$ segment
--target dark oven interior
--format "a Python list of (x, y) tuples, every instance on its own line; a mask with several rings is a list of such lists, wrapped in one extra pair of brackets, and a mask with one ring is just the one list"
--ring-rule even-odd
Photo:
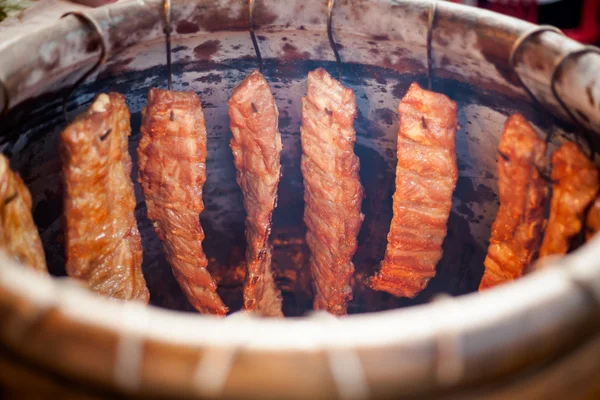
[[(397, 299), (387, 294), (373, 291), (364, 285), (364, 279), (376, 271), (384, 254), (388, 229), (392, 215), (398, 122), (397, 105), (412, 81), (427, 86), (423, 65), (406, 63), (386, 66), (343, 63), (343, 84), (355, 90), (359, 111), (355, 126), (358, 138), (355, 149), (361, 164), (360, 177), (366, 193), (362, 208), (365, 218), (358, 240), (359, 248), (354, 258), (355, 269), (354, 297), (349, 306), (349, 313), (370, 312), (429, 302), (436, 294), (460, 295), (477, 290), (482, 273), (490, 230), (498, 207), (496, 175), (496, 149), (504, 121), (513, 111), (522, 113), (543, 132), (547, 132), (554, 123), (523, 98), (482, 88), (476, 80), (466, 83), (440, 76), (433, 77), (433, 90), (444, 93), (457, 102), (460, 128), (457, 134), (459, 176), (443, 249), (444, 255), (437, 267), (437, 275), (415, 299)], [(206, 234), (204, 245), (209, 261), (209, 269), (217, 281), (220, 294), (233, 312), (241, 307), (244, 275), (244, 212), (241, 193), (236, 181), (229, 141), (231, 137), (226, 102), (232, 90), (258, 63), (248, 52), (249, 40), (246, 32), (233, 34), (217, 33), (176, 40), (173, 46), (173, 84), (175, 90), (192, 90), (200, 95), (207, 123), (208, 139), (207, 181), (204, 190), (205, 209), (200, 218)], [(270, 32), (269, 38), (259, 35), (259, 44), (265, 48), (276, 40), (285, 53), (283, 57), (266, 57), (264, 73), (272, 88), (279, 110), (279, 124), (284, 146), (282, 154), (283, 175), (279, 188), (279, 202), (273, 218), (274, 267), (277, 283), (283, 290), (285, 316), (299, 316), (312, 309), (312, 289), (303, 219), (303, 184), (300, 168), (300, 122), (301, 99), (305, 92), (307, 72), (322, 66), (334, 74), (337, 68), (325, 46), (319, 59), (303, 53), (302, 43), (314, 36), (323, 42), (323, 32), (315, 34), (309, 30)], [(132, 114), (132, 132), (130, 150), (134, 163), (133, 177), (137, 199), (136, 213), (143, 240), (144, 254), (143, 270), (151, 293), (151, 304), (170, 309), (192, 311), (174, 278), (159, 241), (146, 214), (146, 208), (136, 177), (137, 148), (141, 115), (149, 88), (167, 86), (163, 41), (142, 44), (111, 57), (98, 73), (71, 96), (67, 105), (70, 119), (86, 108), (97, 93), (115, 91), (124, 93)], [(60, 162), (57, 151), (59, 132), (66, 126), (61, 107), (64, 90), (28, 100), (12, 109), (4, 123), (9, 140), (4, 151), (10, 154), (13, 168), (19, 172), (32, 193), (34, 218), (42, 237), (51, 274), (64, 276), (64, 249), (61, 225), (62, 197)], [(364, 52), (377, 52), (384, 37), (364, 41)], [(555, 134), (549, 147), (550, 154), (562, 138)]]

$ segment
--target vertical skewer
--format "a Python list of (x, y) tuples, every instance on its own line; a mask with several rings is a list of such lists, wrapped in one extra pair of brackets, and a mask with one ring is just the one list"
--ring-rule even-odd
[(342, 77), (342, 65), (340, 56), (338, 52), (337, 45), (333, 37), (332, 28), (333, 9), (335, 4), (335, 0), (328, 0), (328, 10), (327, 27), (327, 31), (330, 45), (334, 53), (337, 65), (338, 79), (341, 83)]
[(427, 64), (427, 70), (428, 90), (432, 91), (432, 77), (433, 73), (432, 50), (432, 37), (437, 7), (437, 1), (434, 1), (431, 6), (429, 13), (428, 22), (426, 50)]
[(254, 8), (255, 0), (249, 0), (248, 4), (249, 8), (249, 30), (250, 34), (256, 54), (259, 65), (259, 70), (262, 74), (264, 69), (263, 61), (258, 44), (254, 29)]
[(6, 116), (8, 112), (10, 105), (10, 94), (6, 85), (1, 79), (0, 82), (0, 88), (2, 88), (3, 96), (3, 103), (4, 103), (2, 111), (0, 113), (0, 117)]
[(172, 90), (172, 73), (171, 50), (171, 34), (172, 30), (171, 25), (171, 0), (164, 0), (163, 4), (165, 24), (163, 31), (165, 35), (166, 49), (167, 63), (168, 85), (168, 90)]
[(60, 17), (63, 18), (72, 15), (82, 20), (95, 30), (100, 38), (101, 51), (99, 59), (93, 67), (77, 80), (69, 90), (67, 94), (64, 98), (62, 107), (65, 121), (69, 123), (67, 112), (67, 103), (69, 98), (82, 83), (98, 69), (101, 64), (103, 64), (107, 56), (107, 42), (103, 32), (98, 23), (93, 19), (84, 13), (75, 11), (77, 12), (68, 12)]

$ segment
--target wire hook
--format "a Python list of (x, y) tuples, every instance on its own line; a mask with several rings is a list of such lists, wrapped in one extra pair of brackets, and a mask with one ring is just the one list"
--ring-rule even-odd
[(3, 94), (4, 104), (2, 111), (1, 113), (0, 111), (0, 117), (2, 117), (7, 116), (10, 105), (10, 94), (7, 86), (1, 79), (0, 82), (0, 86), (2, 89)]
[(76, 11), (66, 13), (61, 16), (61, 19), (71, 15), (75, 16), (90, 26), (97, 33), (100, 38), (101, 49), (99, 58), (95, 65), (75, 82), (63, 100), (63, 115), (66, 122), (69, 123), (67, 112), (67, 104), (68, 100), (75, 90), (105, 62), (107, 55), (107, 40), (100, 26), (93, 18), (82, 12)]
[(428, 90), (432, 90), (433, 63), (432, 60), (432, 43), (433, 27), (435, 22), (435, 18), (437, 9), (437, 1), (434, 1), (430, 9), (428, 19), (428, 25), (426, 41), (427, 40), (426, 46), (427, 66), (427, 70)]
[(250, 34), (259, 64), (259, 70), (262, 74), (264, 69), (263, 61), (255, 33), (254, 26), (254, 8), (255, 0), (249, 0), (248, 4), (249, 8), (249, 30)]
[(338, 80), (341, 84), (342, 76), (342, 65), (340, 56), (338, 52), (337, 45), (333, 37), (332, 28), (333, 9), (335, 4), (335, 0), (328, 0), (328, 8), (327, 31), (330, 45), (334, 53), (337, 65), (338, 76)]
[(585, 140), (589, 148), (590, 153), (588, 156), (593, 159), (595, 152), (592, 145), (591, 135), (592, 135), (591, 130), (580, 121), (567, 106), (563, 99), (559, 96), (556, 85), (556, 82), (560, 73), (568, 61), (573, 58), (576, 58), (588, 53), (594, 53), (600, 55), (600, 49), (593, 46), (586, 46), (578, 50), (568, 53), (561, 58), (554, 68), (551, 75), (550, 84), (551, 90), (553, 95), (564, 111), (569, 116), (573, 123), (581, 129)]
[(171, 0), (164, 0), (163, 5), (165, 26), (163, 30), (165, 35), (166, 49), (167, 66), (168, 82), (168, 90), (171, 91), (172, 89), (172, 72), (171, 49), (171, 35), (172, 31), (171, 22)]
[[(545, 181), (546, 183), (554, 185), (555, 184), (559, 182), (555, 180), (551, 177), (551, 174), (549, 174), (545, 171), (541, 169), (536, 165), (535, 168), (539, 175), (541, 179)], [(511, 161), (510, 157), (505, 153), (498, 149), (497, 153), (503, 160), (508, 162)]]

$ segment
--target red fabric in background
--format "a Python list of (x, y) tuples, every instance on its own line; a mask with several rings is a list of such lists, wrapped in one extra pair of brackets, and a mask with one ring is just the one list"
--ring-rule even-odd
[(537, 23), (537, 1), (527, 0), (512, 0), (506, 1), (497, 0), (493, 2), (488, 2), (486, 8), (493, 11), (508, 15), (534, 23)]
[[(600, 39), (599, 13), (600, 9), (600, 0), (584, 0), (583, 3), (581, 19), (578, 27), (573, 29), (565, 29), (564, 31), (567, 36), (577, 41), (588, 44), (597, 43)], [(538, 6), (536, 0), (492, 0), (480, 1), (481, 7), (497, 12), (525, 20), (534, 23), (538, 23)]]
[(581, 22), (578, 29), (573, 29), (565, 30), (566, 35), (573, 39), (583, 43), (598, 43), (600, 36), (599, 18), (600, 0), (585, 0), (583, 5)]

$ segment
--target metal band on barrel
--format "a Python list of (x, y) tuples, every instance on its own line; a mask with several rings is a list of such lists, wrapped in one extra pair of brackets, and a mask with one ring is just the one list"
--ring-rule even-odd
[[(250, 312), (239, 311), (228, 316), (223, 324), (223, 329), (236, 329), (239, 333), (239, 340), (233, 342), (229, 342), (222, 346), (216, 346), (209, 348), (205, 348), (202, 355), (199, 360), (194, 373), (194, 386), (200, 395), (210, 397), (222, 397), (223, 392), (237, 356), (249, 340), (254, 336), (251, 328), (252, 324), (242, 328), (240, 325), (254, 317)], [(229, 323), (234, 326), (229, 327)]]
[[(356, 350), (347, 346), (336, 346), (332, 344), (326, 351), (330, 370), (339, 396), (343, 400), (358, 400), (370, 398), (370, 391), (365, 371), (361, 360)], [(325, 322), (329, 325), (341, 324), (338, 318), (325, 311), (315, 311), (310, 314), (312, 319)]]

